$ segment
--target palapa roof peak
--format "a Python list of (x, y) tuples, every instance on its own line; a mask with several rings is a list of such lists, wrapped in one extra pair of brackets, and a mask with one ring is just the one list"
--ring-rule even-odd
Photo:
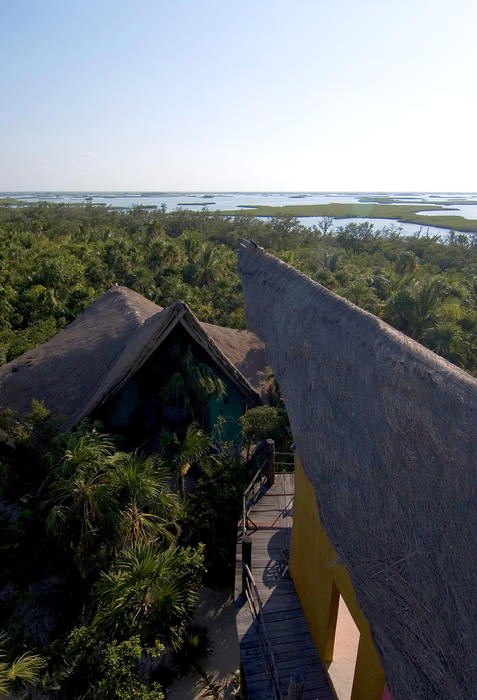
[(348, 302), (248, 241), (242, 241), (239, 251), (239, 266), (249, 323), (266, 343), (267, 355), (283, 395), (301, 462), (312, 484), (324, 528), (352, 580), (358, 603), (367, 618), (394, 699), (459, 700), (477, 696), (477, 600), (476, 596), (477, 526), (477, 380), (369, 313)]
[(91, 413), (119, 390), (161, 344), (178, 324), (185, 328), (193, 340), (202, 346), (216, 365), (233, 383), (249, 405), (259, 405), (264, 382), (266, 362), (263, 344), (253, 333), (200, 323), (185, 302), (177, 301), (166, 308), (160, 307), (132, 290), (119, 286), (114, 286), (100, 297), (78, 318), (50, 340), (0, 368), (0, 409), (11, 408), (21, 417), (30, 410), (32, 398), (42, 400), (47, 408), (65, 419), (64, 428), (69, 429)]

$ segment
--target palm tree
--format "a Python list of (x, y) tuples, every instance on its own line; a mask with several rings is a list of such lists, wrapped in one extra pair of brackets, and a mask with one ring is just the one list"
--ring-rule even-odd
[(177, 522), (182, 513), (182, 506), (176, 495), (172, 493), (168, 487), (169, 479), (169, 471), (157, 455), (144, 457), (135, 452), (130, 454), (126, 453), (118, 453), (110, 458), (108, 465), (110, 482), (120, 504), (124, 504), (120, 512), (118, 523), (118, 541), (123, 544), (134, 544), (141, 541), (164, 541), (170, 544), (175, 541), (180, 531)]
[(102, 574), (95, 589), (100, 603), (93, 623), (100, 627), (108, 634), (117, 637), (139, 633), (144, 640), (152, 634), (154, 638), (158, 635), (170, 636), (174, 645), (179, 645), (182, 640), (185, 627), (194, 609), (200, 580), (194, 582), (181, 555), (181, 550), (171, 547), (164, 551), (160, 551), (151, 543), (137, 543), (123, 550), (111, 571)]
[(200, 285), (210, 286), (216, 277), (220, 269), (219, 264), (221, 260), (220, 250), (217, 246), (213, 246), (209, 244), (203, 244), (200, 251), (200, 256), (197, 264), (198, 268), (197, 276), (197, 280)]
[(82, 575), (86, 577), (90, 559), (90, 554), (97, 541), (103, 538), (113, 525), (117, 512), (117, 501), (109, 480), (106, 465), (114, 449), (114, 445), (108, 436), (99, 434), (95, 430), (86, 433), (81, 431), (71, 434), (63, 460), (53, 472), (49, 501), (51, 508), (46, 521), (47, 529), (68, 548), (74, 549), (74, 559)]
[(168, 489), (169, 469), (155, 456), (143, 457), (137, 453), (128, 454), (120, 452), (112, 453), (113, 446), (109, 438), (94, 433), (73, 437), (64, 459), (58, 469), (52, 484), (50, 500), (53, 504), (47, 519), (47, 527), (66, 547), (74, 550), (74, 559), (82, 575), (86, 578), (91, 569), (109, 562), (122, 546), (143, 541), (163, 541), (169, 544), (175, 541), (179, 533), (177, 522), (182, 512), (181, 500)]
[(183, 501), (185, 498), (185, 477), (190, 467), (191, 463), (196, 462), (202, 459), (210, 452), (211, 446), (211, 438), (199, 428), (195, 422), (188, 426), (182, 439), (179, 438), (176, 432), (172, 432), (162, 429), (159, 440), (160, 448), (163, 455), (170, 465), (171, 474), (176, 477), (178, 489)]
[(185, 232), (182, 237), (183, 244), (186, 257), (189, 263), (195, 263), (197, 260), (201, 246), (200, 241), (197, 237), (190, 233)]
[(107, 464), (108, 477), (111, 485), (121, 503), (127, 502), (154, 503), (158, 498), (161, 490), (167, 483), (167, 473), (164, 466), (156, 456), (142, 456), (137, 451), (132, 453), (117, 452), (108, 459)]
[(444, 297), (448, 295), (448, 290), (445, 284), (439, 275), (421, 280), (416, 284), (414, 295), (416, 306), (416, 317), (415, 322), (414, 337), (420, 339), (424, 331), (435, 324), (436, 320), (436, 313), (437, 309)]
[(80, 425), (77, 431), (69, 434), (61, 470), (65, 476), (73, 474), (79, 466), (84, 470), (91, 468), (94, 470), (97, 466), (103, 464), (105, 459), (111, 455), (115, 449), (114, 443), (108, 435), (100, 433), (94, 428), (93, 429), (88, 421), (83, 421)]

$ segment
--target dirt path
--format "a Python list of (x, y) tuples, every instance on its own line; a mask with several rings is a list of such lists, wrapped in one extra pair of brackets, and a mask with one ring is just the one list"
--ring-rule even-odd
[[(195, 620), (200, 624), (206, 626), (213, 646), (212, 654), (208, 658), (205, 665), (207, 669), (218, 672), (221, 678), (226, 678), (239, 668), (240, 656), (236, 625), (232, 591), (217, 591), (207, 588), (203, 588), (200, 593)], [(177, 681), (173, 684), (167, 693), (167, 700), (195, 700), (193, 679), (188, 676)]]

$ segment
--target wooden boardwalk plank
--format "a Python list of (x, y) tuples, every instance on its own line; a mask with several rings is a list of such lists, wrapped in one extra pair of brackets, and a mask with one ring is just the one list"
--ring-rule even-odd
[[(302, 673), (305, 678), (303, 700), (333, 700), (332, 693), (312, 639), (292, 581), (289, 575), (286, 559), (290, 545), (293, 514), (294, 474), (276, 474), (274, 485), (267, 490), (263, 489), (250, 511), (250, 518), (258, 527), (250, 526), (248, 535), (252, 540), (252, 571), (263, 606), (264, 618), (278, 672), (282, 697), (286, 697), (289, 681), (293, 674)], [(242, 668), (247, 686), (249, 700), (277, 700), (272, 685), (269, 662), (263, 657), (259, 640), (257, 622), (253, 621), (248, 605), (241, 595), (242, 575), (241, 545), (238, 540), (236, 561), (235, 600), (237, 629), (240, 643)]]

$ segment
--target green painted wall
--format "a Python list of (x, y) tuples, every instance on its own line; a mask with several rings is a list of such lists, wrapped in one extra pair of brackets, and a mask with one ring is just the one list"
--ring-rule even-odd
[(225, 379), (227, 394), (221, 401), (215, 399), (210, 402), (207, 407), (206, 431), (212, 432), (219, 416), (222, 416), (226, 421), (223, 427), (221, 436), (223, 441), (236, 443), (240, 441), (241, 437), (240, 433), (241, 428), (239, 419), (244, 412), (244, 402), (242, 397), (232, 384)]
[(141, 404), (139, 383), (135, 375), (128, 381), (112, 399), (108, 401), (103, 410), (104, 419), (109, 429), (114, 429), (119, 430), (127, 428), (129, 419), (131, 415)]

